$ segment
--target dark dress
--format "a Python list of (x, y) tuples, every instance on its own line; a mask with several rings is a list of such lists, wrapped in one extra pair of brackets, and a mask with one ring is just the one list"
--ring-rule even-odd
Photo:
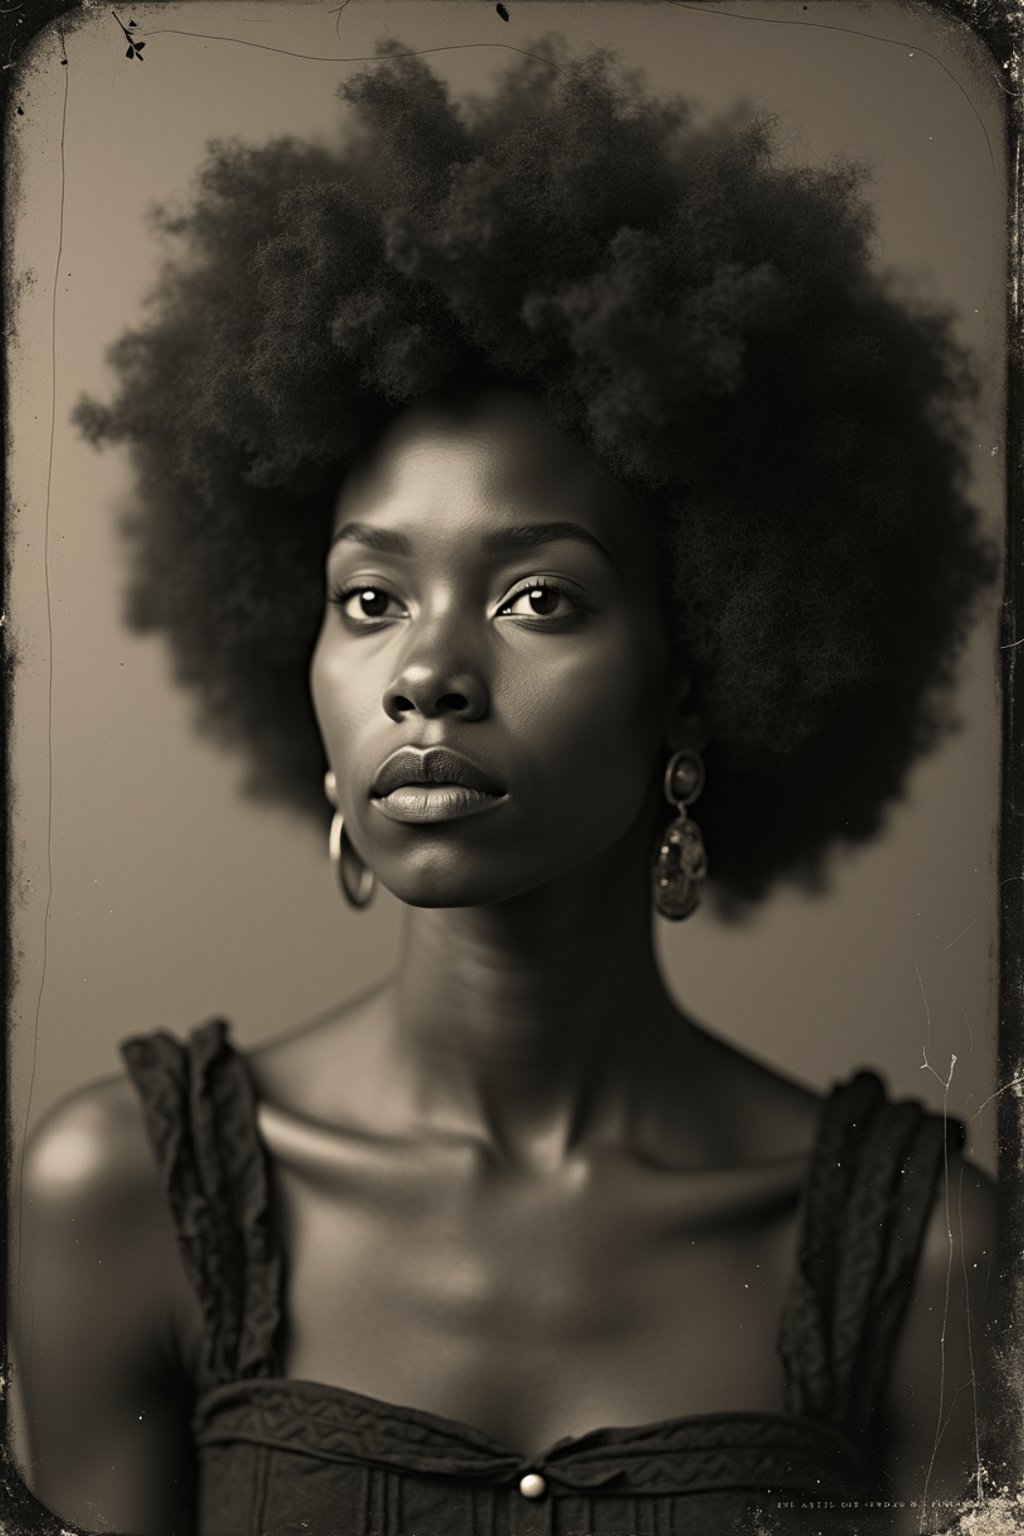
[(871, 1508), (886, 1499), (878, 1406), (907, 1303), (946, 1148), (963, 1144), (963, 1128), (910, 1102), (890, 1103), (876, 1074), (861, 1070), (823, 1103), (816, 1144), (802, 1190), (798, 1260), (777, 1334), (785, 1388), (779, 1412), (717, 1413), (586, 1432), (529, 1458), (458, 1421), (315, 1382), (284, 1379), (279, 1358), (284, 1260), (274, 1229), (269, 1163), (258, 1132), (253, 1084), (223, 1020), (213, 1018), (182, 1042), (163, 1032), (125, 1040), (120, 1050), (143, 1104), (148, 1132), (163, 1173), (185, 1267), (202, 1303), (206, 1332), (193, 1423), (200, 1473), (197, 1536), (689, 1536), (735, 1532), (886, 1530), (893, 1516)]

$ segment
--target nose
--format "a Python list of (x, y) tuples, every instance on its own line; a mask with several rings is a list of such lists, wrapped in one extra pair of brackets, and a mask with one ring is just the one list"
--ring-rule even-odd
[(467, 720), (479, 719), (486, 713), (489, 703), (489, 691), (479, 663), (479, 655), (472, 664), (467, 660), (468, 643), (454, 644), (445, 624), (417, 637), (407, 652), (399, 669), (385, 689), (383, 705), (388, 716), (397, 722), (411, 712), (429, 718), (448, 715)]

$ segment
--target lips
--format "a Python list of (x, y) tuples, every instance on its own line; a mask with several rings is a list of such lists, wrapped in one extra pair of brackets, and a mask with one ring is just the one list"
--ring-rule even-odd
[(383, 797), (404, 786), (438, 784), (457, 785), (492, 795), (503, 795), (503, 789), (476, 764), (462, 754), (448, 747), (433, 747), (422, 749), (407, 746), (400, 748), (388, 757), (378, 771), (373, 783), (372, 792), (375, 796)]

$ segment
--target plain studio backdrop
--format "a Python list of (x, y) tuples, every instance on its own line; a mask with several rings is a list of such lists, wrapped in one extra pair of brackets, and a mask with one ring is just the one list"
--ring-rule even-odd
[[(743, 99), (780, 117), (783, 156), (815, 166), (845, 154), (872, 164), (878, 264), (903, 270), (936, 302), (956, 309), (958, 337), (975, 352), (984, 383), (973, 419), (974, 495), (987, 528), (1002, 540), (1005, 215), (1001, 93), (1008, 83), (967, 30), (923, 12), (872, 4), (734, 4), (728, 11), (688, 5), (507, 0), (507, 23), (488, 0), (366, 0), (286, 6), (239, 0), (232, 4), (139, 5), (116, 13), (147, 41), (144, 62), (127, 58), (125, 36), (107, 4), (39, 34), (13, 91), (7, 130), (14, 299), (9, 344), (11, 425), (8, 629), (16, 658), (10, 780), (14, 841), (11, 917), (16, 966), (11, 1006), (14, 1146), (46, 1107), (81, 1082), (119, 1070), (116, 1041), (158, 1027), (181, 1033), (213, 1014), (228, 1015), (243, 1046), (329, 1010), (391, 969), (398, 930), (398, 904), (383, 890), (365, 913), (349, 911), (332, 883), (325, 838), (289, 813), (240, 796), (241, 765), (195, 734), (191, 699), (174, 685), (162, 641), (123, 628), (116, 516), (133, 492), (125, 454), (90, 450), (68, 423), (82, 391), (107, 399), (114, 383), (103, 353), (125, 326), (137, 323), (161, 253), (143, 218), (149, 203), (183, 198), (211, 136), (260, 143), (279, 133), (330, 138), (343, 110), (334, 93), (386, 34), (422, 50), (454, 90), (483, 90), (520, 48), (555, 28), (573, 45), (611, 44), (659, 90), (686, 93), (711, 117)], [(835, 857), (830, 891), (815, 898), (787, 888), (739, 927), (718, 924), (704, 911), (679, 926), (658, 921), (658, 944), (673, 991), (711, 1029), (819, 1089), (863, 1064), (879, 1068), (895, 1095), (915, 1095), (968, 1119), (972, 1155), (994, 1168), (999, 734), (997, 593), (991, 593), (963, 659), (955, 707), (963, 728), (914, 771), (877, 844)]]

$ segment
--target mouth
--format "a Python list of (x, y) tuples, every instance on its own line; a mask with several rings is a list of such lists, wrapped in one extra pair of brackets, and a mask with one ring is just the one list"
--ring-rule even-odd
[(447, 747), (414, 748), (402, 747), (388, 757), (377, 772), (371, 792), (375, 797), (383, 797), (406, 786), (438, 786), (457, 787), (499, 797), (505, 791), (483, 769), (459, 752)]
[(371, 790), (371, 803), (391, 819), (408, 822), (430, 822), (452, 820), (472, 815), (502, 803), (508, 797), (501, 786), (476, 763), (453, 749), (445, 747), (418, 748), (402, 747), (386, 759), (378, 771)]
[(503, 803), (507, 796), (493, 794), (455, 784), (414, 785), (410, 784), (395, 789), (385, 796), (372, 798), (371, 803), (391, 820), (420, 823), (448, 821), (470, 816)]

